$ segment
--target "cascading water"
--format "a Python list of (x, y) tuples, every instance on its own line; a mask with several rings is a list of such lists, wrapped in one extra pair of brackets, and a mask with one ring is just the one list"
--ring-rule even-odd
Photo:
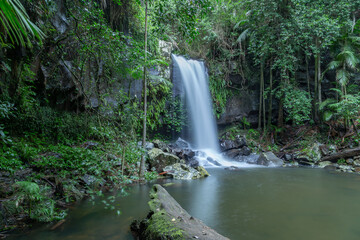
[[(174, 63), (174, 78), (179, 78), (182, 86), (180, 87), (185, 91), (186, 103), (190, 118), (192, 141), (192, 147), (197, 150), (197, 158), (201, 165), (216, 166), (238, 166), (245, 167), (249, 165), (247, 164), (235, 162), (225, 158), (220, 154), (218, 137), (216, 124), (212, 109), (212, 102), (208, 85), (208, 77), (204, 63), (203, 61), (188, 60), (181, 56), (171, 55)], [(179, 91), (179, 86), (177, 86), (177, 91)]]
[(175, 64), (180, 74), (180, 77), (182, 81), (185, 92), (187, 103), (191, 121), (193, 134), (192, 133), (194, 147), (198, 149), (211, 149), (215, 151), (219, 151), (219, 147), (217, 135), (217, 130), (214, 117), (213, 118), (210, 94), (208, 84), (208, 79), (205, 67), (203, 62), (192, 60), (187, 60), (181, 56), (172, 55)]

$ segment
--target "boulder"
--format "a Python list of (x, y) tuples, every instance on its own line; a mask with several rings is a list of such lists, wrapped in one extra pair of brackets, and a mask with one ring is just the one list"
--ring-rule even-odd
[(207, 161), (211, 163), (216, 166), (221, 166), (221, 164), (212, 158), (211, 157), (207, 157)]
[(149, 203), (150, 211), (146, 219), (139, 221), (134, 221), (131, 225), (131, 230), (135, 235), (135, 239), (150, 239), (155, 240), (176, 239), (193, 240), (191, 239), (214, 240), (228, 240), (228, 238), (222, 236), (212, 229), (207, 226), (201, 221), (193, 217), (182, 208), (176, 201), (164, 188), (157, 184), (153, 186), (150, 195), (151, 200)]
[(199, 166), (199, 161), (196, 159), (191, 159), (191, 160), (186, 162), (187, 165), (191, 167), (195, 168)]
[(203, 166), (198, 166), (194, 168), (200, 173), (201, 177), (207, 177), (211, 175), (207, 172), (207, 171)]
[(306, 163), (307, 161), (310, 165), (314, 165), (310, 163), (316, 163), (320, 161), (322, 156), (321, 153), (320, 149), (320, 145), (319, 143), (315, 143), (304, 149), (297, 153), (296, 159), (298, 162), (302, 162)]
[(225, 152), (224, 155), (228, 157), (228, 158), (235, 159), (240, 156), (249, 156), (251, 154), (251, 150), (246, 146), (241, 147), (243, 148), (232, 149)]
[(318, 167), (320, 168), (324, 168), (330, 165), (332, 165), (332, 162), (328, 161), (322, 161), (324, 162), (319, 162)]
[(324, 167), (325, 170), (334, 171), (338, 168), (337, 167), (336, 165), (328, 165)]
[(206, 170), (202, 167), (197, 167), (197, 169), (191, 167), (184, 164), (178, 163), (177, 163), (170, 166), (166, 166), (163, 170), (167, 174), (165, 175), (170, 176), (175, 179), (187, 180), (196, 179), (209, 176), (209, 175)]
[(220, 148), (222, 152), (227, 151), (233, 149), (238, 149), (247, 146), (246, 139), (244, 136), (237, 135), (235, 138), (235, 140), (226, 139), (224, 140), (220, 140)]
[(170, 147), (170, 148), (174, 149), (175, 148), (183, 149), (190, 148), (190, 147), (189, 143), (179, 137), (176, 142), (169, 145)]
[(231, 167), (226, 167), (225, 170), (235, 171), (242, 170), (240, 168), (233, 166), (229, 166)]
[(360, 167), (360, 160), (355, 160), (353, 163), (354, 166), (359, 167)]
[(260, 165), (269, 166), (282, 166), (284, 162), (283, 161), (283, 160), (277, 157), (274, 153), (270, 152), (264, 152), (266, 153), (262, 153), (258, 159), (257, 158), (256, 164)]
[[(145, 145), (145, 149), (148, 151), (154, 148), (155, 147), (153, 143), (149, 142), (146, 142)], [(137, 143), (139, 147), (142, 147), (142, 142), (140, 141)]]
[(153, 143), (154, 147), (159, 149), (163, 150), (167, 149), (167, 144), (159, 140), (154, 140)]
[(344, 165), (339, 165), (338, 170), (338, 171), (345, 172), (353, 172), (355, 170), (352, 166)]
[(169, 165), (170, 165), (181, 162), (180, 161), (180, 159), (176, 156), (172, 154), (163, 152), (162, 150), (157, 148), (152, 148), (148, 153), (150, 168), (155, 168), (157, 172), (162, 172), (163, 168)]

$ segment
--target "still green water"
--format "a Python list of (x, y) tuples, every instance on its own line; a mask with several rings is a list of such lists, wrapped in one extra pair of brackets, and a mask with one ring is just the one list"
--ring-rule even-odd
[[(237, 171), (228, 171), (221, 169), (209, 169), (210, 177), (201, 180), (187, 181), (170, 181), (175, 184), (165, 189), (192, 215), (200, 219), (223, 235), (231, 239), (260, 240), (302, 240), (306, 239), (327, 240), (356, 240), (360, 239), (360, 175), (334, 173), (319, 169), (293, 168), (248, 168)], [(134, 186), (129, 190), (130, 194), (117, 200), (116, 204), (120, 206), (122, 214), (117, 216), (115, 211), (105, 210), (103, 204), (86, 201), (71, 210), (65, 224), (51, 232), (48, 227), (38, 228), (28, 234), (14, 236), (10, 239), (66, 240), (119, 239), (133, 239), (129, 231), (129, 225), (132, 220), (146, 217), (148, 209), (147, 202), (150, 185)]]

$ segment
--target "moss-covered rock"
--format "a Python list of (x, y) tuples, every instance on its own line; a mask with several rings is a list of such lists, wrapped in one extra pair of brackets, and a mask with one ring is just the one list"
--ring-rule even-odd
[(196, 167), (195, 169), (200, 173), (201, 177), (206, 177), (210, 176), (210, 175), (204, 167), (200, 166)]
[(164, 167), (180, 162), (180, 159), (176, 156), (172, 154), (163, 152), (161, 149), (157, 148), (153, 148), (148, 152), (150, 167), (155, 169), (158, 172), (162, 172)]
[(200, 166), (193, 168), (185, 164), (177, 163), (172, 165), (164, 167), (163, 171), (166, 172), (166, 175), (170, 176), (175, 179), (187, 180), (196, 179), (197, 179), (209, 176), (208, 172), (202, 167)]
[(301, 151), (297, 153), (296, 160), (300, 162), (318, 163), (321, 159), (322, 155), (321, 154), (320, 145), (319, 143), (315, 143), (311, 145), (301, 150)]
[(151, 202), (149, 202), (150, 212), (147, 217), (147, 218), (141, 221), (134, 221), (131, 226), (131, 229), (138, 238), (139, 239), (164, 240), (192, 239), (213, 240), (227, 240), (228, 238), (222, 236), (212, 229), (207, 226), (199, 220), (188, 214), (164, 188), (159, 185), (154, 185), (150, 193)]

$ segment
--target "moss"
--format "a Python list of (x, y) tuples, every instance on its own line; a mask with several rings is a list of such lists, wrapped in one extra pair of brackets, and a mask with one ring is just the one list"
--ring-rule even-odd
[(167, 214), (164, 210), (162, 210), (157, 212), (152, 215), (148, 222), (148, 226), (145, 232), (145, 236), (146, 235), (148, 239), (169, 239), (178, 240), (185, 239), (183, 235), (183, 231), (180, 228), (176, 227), (176, 219), (170, 219)]
[(152, 213), (150, 218), (147, 220), (146, 224), (147, 226), (145, 232), (146, 239), (170, 239), (177, 240), (184, 239), (183, 232), (181, 229), (176, 226), (177, 220), (175, 219), (171, 219), (165, 210), (161, 209), (161, 204), (158, 198), (157, 194), (157, 190), (154, 186), (150, 192), (150, 197), (152, 200), (148, 202), (150, 209)]

